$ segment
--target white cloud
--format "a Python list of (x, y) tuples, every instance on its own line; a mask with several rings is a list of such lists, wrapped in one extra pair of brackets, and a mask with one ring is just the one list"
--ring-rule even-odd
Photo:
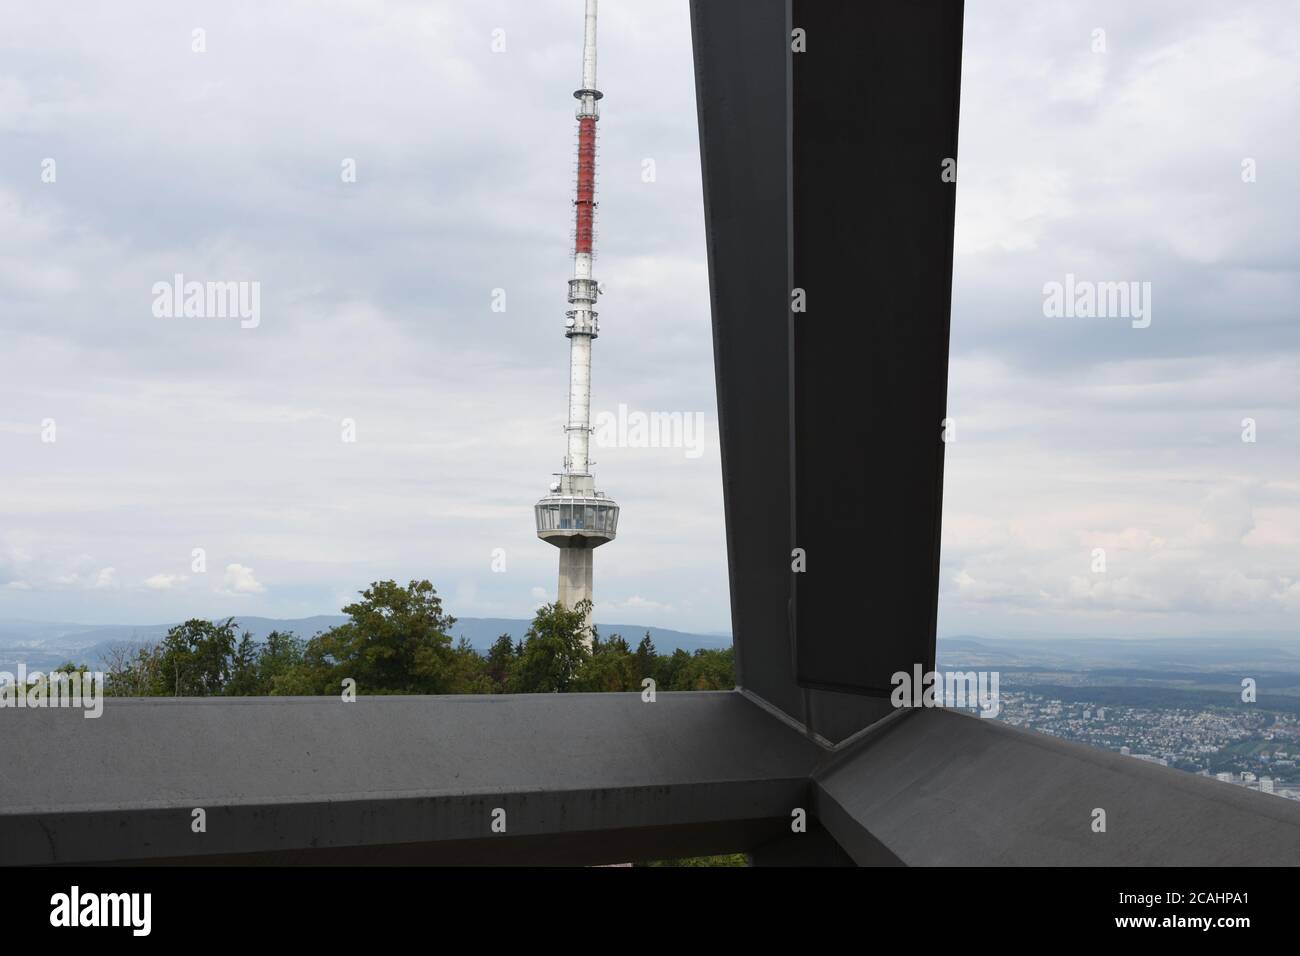
[(112, 567), (107, 567), (98, 571), (93, 580), (91, 587), (97, 590), (107, 590), (116, 589), (118, 585), (116, 573), (116, 569)]
[(143, 583), (145, 587), (154, 590), (170, 590), (177, 584), (189, 580), (186, 576), (173, 574), (159, 573), (145, 579)]
[(663, 614), (670, 613), (673, 609), (672, 605), (644, 598), (639, 595), (634, 595), (620, 601), (606, 602), (603, 607), (604, 616), (608, 618), (611, 613), (646, 614)]
[(220, 593), (231, 595), (237, 595), (260, 594), (265, 592), (265, 588), (255, 577), (252, 569), (237, 563), (233, 563), (226, 566)]

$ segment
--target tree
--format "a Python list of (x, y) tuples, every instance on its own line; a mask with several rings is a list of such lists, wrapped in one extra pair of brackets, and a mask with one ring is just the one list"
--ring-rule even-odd
[(684, 665), (676, 674), (670, 690), (729, 690), (735, 687), (734, 670), (734, 654), (732, 648), (723, 650), (699, 649), (687, 659)]
[(653, 676), (657, 658), (656, 649), (649, 633), (647, 632), (637, 647), (635, 654), (634, 667), (638, 679)]
[(475, 650), (466, 638), (461, 637), (452, 652), (451, 689), (447, 692), (455, 694), (488, 694), (497, 692), (494, 682), (490, 674), (487, 660)]
[(671, 655), (657, 655), (653, 676), (658, 690), (669, 690), (682, 689), (677, 686), (678, 675), (683, 674), (690, 661), (690, 654), (678, 647)]
[[(614, 634), (606, 641), (599, 644), (599, 648), (600, 652), (610, 654), (617, 656), (631, 656), (631, 651), (626, 641), (619, 634)], [(593, 653), (596, 652), (597, 646), (595, 638), (593, 636)]]
[(342, 608), (351, 620), (312, 638), (304, 652), (301, 665), (306, 681), (319, 694), (337, 694), (344, 678), (352, 678), (362, 694), (444, 694), (457, 692), (456, 677), (464, 661), (457, 662), (448, 631), (455, 623), (455, 618), (443, 613), (441, 601), (429, 581), (412, 581), (404, 588), (391, 581), (376, 582), (360, 594), (362, 599)]
[(107, 696), (152, 696), (162, 683), (158, 675), (160, 665), (161, 645), (139, 646), (120, 642), (109, 647), (105, 655), (105, 667), (106, 679), (105, 692)]
[(19, 686), (13, 674), (9, 675), (11, 681), (0, 685), (0, 687), (11, 687), (10, 693), (28, 694), (35, 688), (40, 688), (40, 694), (47, 695), (53, 693), (52, 675), (57, 674), (69, 678), (73, 675), (77, 675), (79, 682), (86, 679), (90, 672), (89, 666), (85, 664), (77, 664), (69, 660), (51, 669), (47, 672), (35, 672), (28, 675), (26, 686)]
[(260, 650), (257, 663), (258, 683), (258, 695), (276, 695), (286, 693), (286, 686), (303, 661), (305, 643), (292, 632), (282, 632), (275, 630), (268, 635)]
[(590, 656), (585, 641), (587, 634), (585, 619), (592, 603), (583, 600), (571, 611), (558, 602), (545, 605), (537, 611), (524, 640), (522, 653), (514, 660), (510, 671), (509, 690), (515, 693), (563, 692), (569, 690), (580, 669)]
[(291, 632), (272, 631), (261, 644), (255, 644), (250, 633), (245, 632), (233, 653), (230, 669), (230, 677), (223, 692), (229, 696), (265, 696), (284, 692), (276, 686), (282, 677), (291, 673), (303, 659), (303, 643)]
[(223, 693), (228, 696), (257, 696), (261, 694), (258, 669), (259, 648), (253, 644), (251, 633), (245, 631), (233, 652), (229, 672), (230, 676), (223, 689)]
[(618, 635), (613, 635), (608, 641), (602, 642), (597, 637), (593, 637), (591, 652), (580, 668), (570, 689), (585, 692), (615, 692), (639, 689), (639, 684), (635, 672), (635, 661), (625, 640)]
[(514, 661), (522, 652), (522, 641), (516, 646), (509, 633), (503, 633), (494, 641), (487, 655), (487, 670), (493, 686), (493, 692), (505, 692), (508, 686), (510, 671)]
[(112, 696), (183, 696), (338, 695), (346, 678), (352, 678), (362, 694), (446, 694), (640, 691), (643, 678), (652, 676), (659, 690), (715, 690), (735, 687), (733, 650), (698, 650), (692, 655), (679, 648), (670, 655), (659, 655), (648, 632), (633, 651), (617, 633), (603, 642), (595, 629), (584, 626), (589, 601), (571, 610), (557, 603), (539, 608), (522, 642), (515, 644), (509, 634), (501, 634), (483, 656), (462, 637), (454, 646), (450, 632), (456, 618), (444, 613), (436, 591), (428, 581), (412, 581), (403, 588), (391, 580), (375, 582), (361, 594), (361, 599), (343, 608), (350, 620), (304, 642), (291, 632), (274, 631), (259, 645), (247, 631), (236, 641), (237, 624), (232, 617), (218, 623), (194, 618), (169, 630), (162, 642), (150, 648), (119, 644), (106, 651), (106, 693)]
[(222, 694), (231, 675), (235, 648), (235, 624), (232, 617), (221, 623), (194, 618), (170, 629), (157, 649), (158, 661), (145, 660), (140, 662), (149, 666), (149, 696), (212, 696)]

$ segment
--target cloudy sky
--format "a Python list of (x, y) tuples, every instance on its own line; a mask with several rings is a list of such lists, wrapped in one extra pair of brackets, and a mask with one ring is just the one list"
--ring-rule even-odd
[[(152, 624), (191, 615), (333, 613), (371, 579), (429, 577), (459, 616), (524, 616), (555, 588), (556, 552), (533, 535), (531, 507), (562, 458), (568, 345), (562, 335), (581, 30), (580, 0), (151, 3), (3, 4), (0, 73), (0, 617)], [(946, 470), (941, 634), (1294, 634), (1300, 613), (1300, 227), (1293, 154), (1300, 121), (1300, 28), (1288, 2), (967, 3), (950, 400), (956, 427)], [(597, 275), (605, 284), (593, 407), (704, 414), (705, 449), (596, 448), (598, 482), (624, 506), (619, 539), (598, 554), (596, 619), (717, 632), (730, 629), (688, 9), (684, 0), (606, 0), (600, 12), (601, 164)], [(1151, 320), (1044, 317), (1043, 287), (1066, 278), (1151, 282)], [(258, 281), (261, 319), (156, 317), (153, 286), (180, 273), (188, 279)], [(1254, 418), (1256, 442), (1242, 442), (1243, 418)]]

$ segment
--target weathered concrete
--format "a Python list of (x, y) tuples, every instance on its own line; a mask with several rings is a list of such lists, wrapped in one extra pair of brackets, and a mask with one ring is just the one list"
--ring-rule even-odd
[[(910, 865), (1300, 865), (1300, 804), (1106, 751), (950, 711), (922, 710), (904, 716), (843, 754), (834, 757), (815, 773), (814, 804), (818, 817), (840, 844), (860, 862), (880, 862), (881, 849)], [(1092, 832), (1093, 810), (1105, 810), (1106, 833)]]
[[(789, 818), (791, 808), (806, 802), (807, 777), (819, 754), (815, 745), (733, 692), (661, 693), (653, 704), (634, 694), (588, 694), (433, 697), (362, 697), (350, 704), (336, 698), (108, 699), (101, 719), (87, 720), (74, 710), (9, 710), (0, 715), (5, 741), (5, 767), (0, 779), (0, 863), (90, 862), (427, 844), (470, 840), (594, 834)], [(191, 810), (206, 809), (207, 833), (191, 832)], [(615, 842), (601, 850), (596, 855), (615, 861), (628, 858)], [(495, 808), (506, 810), (506, 834), (490, 829)]]

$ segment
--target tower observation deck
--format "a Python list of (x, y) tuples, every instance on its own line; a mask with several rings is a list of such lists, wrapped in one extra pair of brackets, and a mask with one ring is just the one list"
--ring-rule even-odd
[[(620, 506), (596, 488), (589, 455), (591, 428), (590, 400), (592, 343), (599, 333), (596, 299), (601, 292), (592, 274), (595, 208), (596, 130), (602, 93), (596, 89), (596, 34), (597, 0), (585, 0), (585, 21), (581, 88), (574, 92), (578, 129), (573, 276), (568, 283), (568, 309), (563, 329), (570, 345), (569, 408), (566, 426), (567, 450), (562, 469), (547, 495), (535, 504), (537, 536), (560, 549), (557, 602), (571, 609), (584, 600), (592, 601), (593, 549), (615, 538)], [(590, 611), (585, 622), (590, 628)]]

